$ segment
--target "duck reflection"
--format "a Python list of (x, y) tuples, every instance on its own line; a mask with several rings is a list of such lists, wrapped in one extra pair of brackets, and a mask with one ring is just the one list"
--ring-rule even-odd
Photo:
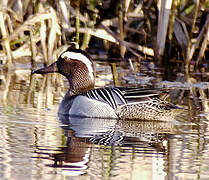
[(131, 121), (111, 119), (99, 119), (87, 118), (71, 117), (67, 116), (59, 115), (59, 119), (62, 123), (62, 127), (64, 130), (64, 134), (67, 139), (66, 143), (66, 147), (62, 147), (60, 152), (58, 153), (51, 154), (51, 158), (54, 162), (53, 167), (69, 168), (68, 170), (83, 170), (88, 168), (88, 164), (91, 160), (90, 156), (94, 156), (91, 151), (95, 146), (99, 149), (104, 148), (108, 148), (121, 146), (123, 147), (127, 146), (130, 147), (130, 146), (144, 149), (146, 147), (152, 148), (153, 152), (159, 152), (163, 154), (166, 154), (167, 145), (166, 144), (168, 136), (173, 133), (173, 125), (167, 122), (147, 121)]
[(109, 132), (113, 131), (115, 129), (115, 125), (117, 122), (117, 120), (105, 119), (96, 119), (86, 118), (72, 117), (61, 115), (59, 115), (59, 120), (60, 120), (62, 124), (62, 128), (64, 129), (64, 134), (67, 140), (66, 141), (66, 145), (65, 147), (61, 147), (60, 152), (58, 153), (51, 154), (51, 157), (54, 162), (53, 167), (57, 167), (68, 168), (71, 170), (73, 169), (82, 170), (87, 168), (87, 164), (89, 161), (90, 156), (90, 152), (93, 142), (94, 137), (98, 137), (108, 133)]
[(51, 154), (51, 158), (54, 162), (53, 167), (59, 167), (72, 169), (77, 170), (75, 169), (79, 170), (86, 169), (87, 167), (86, 163), (87, 164), (89, 160), (90, 150), (90, 146), (88, 142), (85, 138), (78, 138), (74, 136), (72, 131), (68, 130), (66, 133), (67, 138), (66, 145), (65, 147), (61, 147), (60, 152), (58, 153)]

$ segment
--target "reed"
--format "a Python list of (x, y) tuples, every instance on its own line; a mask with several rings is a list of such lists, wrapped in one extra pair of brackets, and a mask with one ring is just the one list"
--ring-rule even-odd
[[(0, 22), (1, 42), (0, 57), (6, 57), (6, 61), (8, 66), (14, 65), (17, 59), (24, 56), (28, 56), (32, 57), (32, 67), (42, 58), (44, 65), (53, 62), (55, 50), (62, 46), (71, 42), (75, 39), (78, 47), (80, 44), (82, 49), (86, 49), (90, 44), (93, 49), (95, 44), (91, 44), (91, 40), (114, 44), (121, 57), (125, 57), (128, 53), (138, 58), (138, 61), (145, 58), (150, 59), (157, 57), (157, 62), (163, 62), (162, 59), (169, 57), (173, 63), (175, 59), (181, 59), (181, 63), (185, 65), (185, 69), (189, 70), (190, 63), (194, 60), (197, 67), (201, 66), (206, 58), (208, 40), (208, 18), (203, 16), (208, 13), (209, 3), (206, 1), (191, 1), (187, 0), (183, 1), (172, 0), (174, 1), (161, 0), (159, 6), (156, 1), (146, 1), (114, 0), (108, 1), (82, 0), (70, 1), (64, 0), (56, 1), (54, 5), (51, 1), (23, 1), (19, 0), (15, 1), (4, 1), (0, 2)], [(172, 48), (168, 49), (167, 44), (168, 42)], [(174, 49), (177, 53), (168, 51)]]
[(1, 45), (5, 48), (3, 49), (7, 52), (5, 53), (7, 56), (7, 64), (8, 66), (12, 66), (12, 57), (10, 45), (9, 41), (9, 37), (8, 30), (7, 30), (4, 17), (5, 17), (3, 12), (1, 10), (0, 13), (0, 27), (2, 38), (3, 44)]
[(79, 48), (79, 41), (80, 27), (80, 0), (76, 0), (76, 48)]

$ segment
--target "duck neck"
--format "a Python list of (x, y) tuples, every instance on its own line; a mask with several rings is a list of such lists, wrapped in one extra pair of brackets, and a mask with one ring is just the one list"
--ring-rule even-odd
[(95, 84), (94, 78), (93, 80), (92, 80), (84, 76), (84, 78), (82, 75), (82, 79), (80, 76), (80, 78), (76, 76), (73, 77), (75, 78), (68, 78), (69, 83), (70, 87), (69, 91), (68, 92), (70, 96), (78, 95), (89, 90), (93, 89)]

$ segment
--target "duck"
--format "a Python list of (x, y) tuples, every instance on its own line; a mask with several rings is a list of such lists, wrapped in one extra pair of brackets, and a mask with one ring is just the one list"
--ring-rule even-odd
[(163, 93), (163, 90), (157, 89), (146, 89), (134, 87), (107, 87), (95, 88), (96, 75), (93, 60), (89, 54), (86, 51), (70, 47), (62, 53), (55, 62), (47, 66), (33, 71), (32, 74), (37, 74), (58, 73), (66, 77), (69, 83), (69, 89), (62, 100), (59, 107), (58, 114), (72, 116), (76, 117), (99, 118), (123, 119), (142, 120), (150, 120), (169, 121), (175, 118), (181, 108), (158, 97)]

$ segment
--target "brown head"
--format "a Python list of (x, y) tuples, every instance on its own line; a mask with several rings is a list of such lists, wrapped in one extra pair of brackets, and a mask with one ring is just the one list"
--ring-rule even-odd
[(91, 57), (85, 52), (79, 49), (73, 49), (69, 48), (59, 56), (58, 60), (52, 64), (48, 66), (34, 71), (33, 74), (43, 74), (56, 72), (61, 74), (65, 76), (68, 79), (70, 86), (69, 92), (71, 96), (79, 94), (88, 90), (90, 90), (94, 88), (95, 82), (95, 75), (93, 63)]

